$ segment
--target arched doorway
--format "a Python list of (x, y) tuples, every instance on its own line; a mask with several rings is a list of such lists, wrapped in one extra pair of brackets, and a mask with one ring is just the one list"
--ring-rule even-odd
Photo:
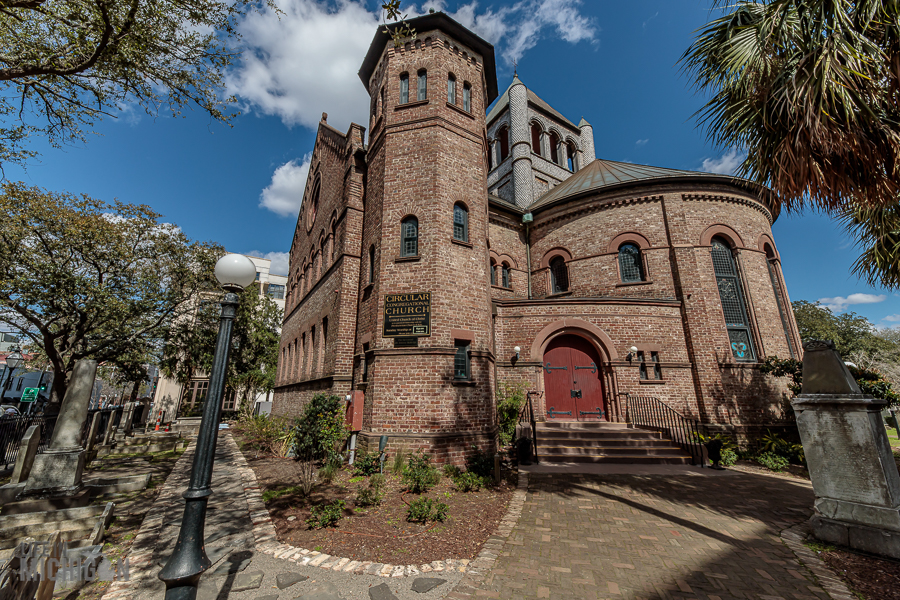
[(544, 353), (542, 366), (546, 396), (546, 415), (548, 420), (597, 421), (608, 421), (607, 406), (601, 379), (601, 361), (598, 353), (592, 344), (580, 336), (565, 333), (551, 340)]

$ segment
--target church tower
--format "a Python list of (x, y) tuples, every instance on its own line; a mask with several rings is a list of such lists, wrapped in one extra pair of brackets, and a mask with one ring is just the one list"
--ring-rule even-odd
[(494, 369), (488, 244), (487, 148), (484, 110), (498, 95), (492, 46), (441, 12), (406, 21), (416, 34), (398, 45), (380, 28), (359, 73), (370, 94), (370, 132), (361, 251), (363, 271), (360, 280), (354, 388), (366, 395), (361, 445), (375, 448), (381, 435), (388, 435), (393, 451), (423, 449), (442, 461), (462, 462), (473, 446), (493, 452), (498, 424), (493, 403)]

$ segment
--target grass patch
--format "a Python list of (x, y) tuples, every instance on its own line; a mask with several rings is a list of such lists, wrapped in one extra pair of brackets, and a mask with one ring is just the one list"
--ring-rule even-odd
[(830, 551), (834, 551), (835, 547), (831, 545), (818, 541), (808, 541), (804, 542), (805, 546), (818, 553)]
[(300, 486), (291, 486), (291, 487), (275, 490), (267, 490), (261, 494), (264, 502), (268, 502), (289, 494), (302, 493), (302, 490)]

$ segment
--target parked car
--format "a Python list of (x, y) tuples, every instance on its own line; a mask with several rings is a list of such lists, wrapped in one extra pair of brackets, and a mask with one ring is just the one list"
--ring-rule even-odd
[(15, 406), (11, 405), (0, 405), (0, 417), (13, 417), (21, 415), (19, 411)]

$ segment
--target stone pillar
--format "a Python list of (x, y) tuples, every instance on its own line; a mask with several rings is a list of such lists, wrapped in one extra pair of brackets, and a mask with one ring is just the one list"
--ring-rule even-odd
[(62, 495), (76, 493), (83, 487), (82, 476), (84, 465), (84, 451), (81, 445), (81, 436), (91, 398), (98, 363), (93, 360), (81, 360), (76, 363), (68, 388), (62, 403), (49, 448), (42, 454), (37, 455), (32, 471), (27, 481), (23, 495)]
[(900, 558), (900, 479), (880, 413), (887, 402), (862, 393), (830, 341), (810, 341), (804, 347), (802, 393), (791, 403), (794, 408), (816, 498), (814, 515), (809, 519), (815, 536), (821, 540), (876, 554)]
[(87, 440), (85, 446), (85, 450), (88, 454), (93, 450), (102, 417), (102, 413), (98, 411), (94, 413), (88, 433)]
[(523, 208), (530, 206), (534, 199), (530, 133), (527, 116), (527, 89), (516, 76), (509, 90), (510, 150), (513, 162), (512, 173), (515, 204)]
[(580, 152), (582, 156), (578, 166), (579, 170), (592, 162), (596, 159), (593, 130), (592, 127), (583, 117), (579, 123), (580, 135)]
[(124, 436), (128, 436), (131, 435), (133, 428), (133, 421), (135, 402), (128, 402), (124, 405), (122, 418), (120, 422), (120, 428)]
[(33, 425), (29, 427), (20, 443), (19, 451), (10, 482), (10, 484), (19, 484), (26, 480), (29, 476), (37, 453), (40, 440), (40, 425)]

